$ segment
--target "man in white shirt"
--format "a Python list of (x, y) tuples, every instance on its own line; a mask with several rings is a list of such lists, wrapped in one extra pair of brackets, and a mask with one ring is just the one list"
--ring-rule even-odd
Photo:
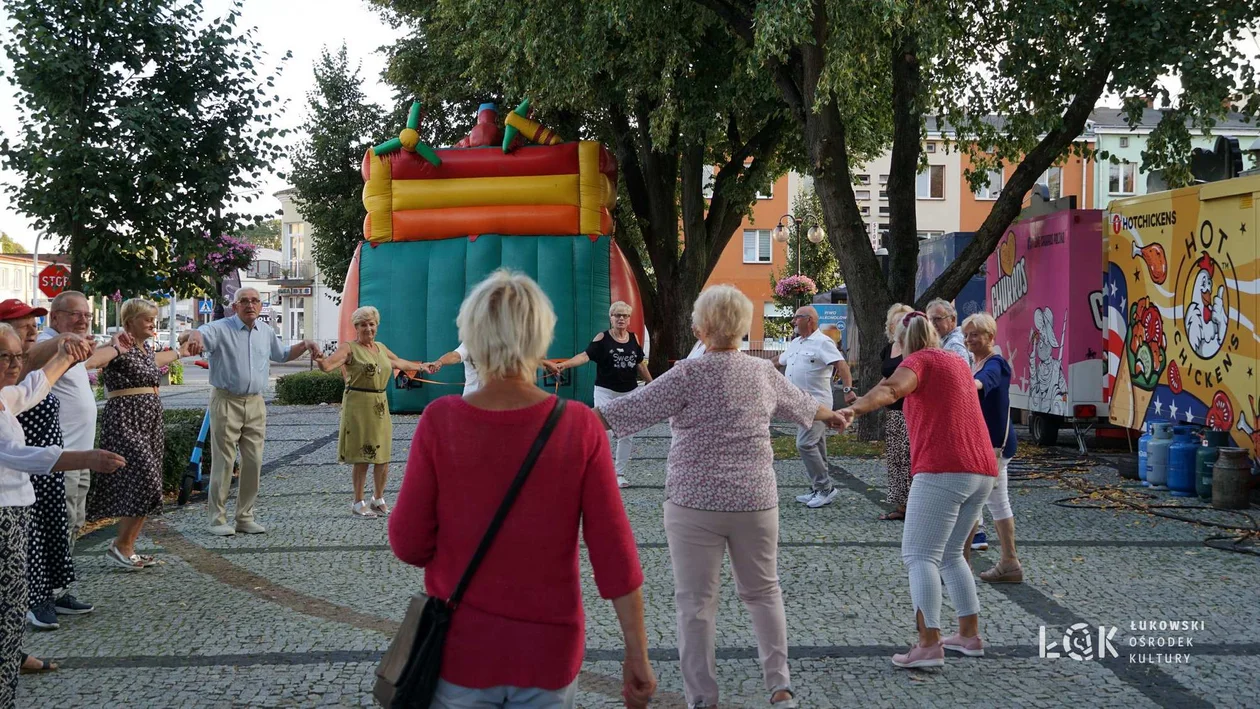
[[(834, 341), (818, 329), (819, 315), (813, 306), (803, 306), (792, 318), (798, 337), (789, 343), (786, 351), (771, 361), (778, 366), (781, 358), (786, 367), (786, 375), (789, 381), (829, 409), (833, 407), (832, 381), (836, 378), (843, 380), (846, 403), (855, 400), (850, 370)], [(811, 508), (818, 508), (830, 504), (838, 494), (830, 478), (825, 443), (826, 425), (818, 421), (807, 427), (798, 427), (796, 443), (812, 484), (812, 492), (797, 497), (797, 501)]]
[(947, 301), (940, 299), (935, 299), (928, 304), (926, 311), (929, 321), (939, 335), (941, 343), (941, 348), (960, 357), (970, 365), (974, 363), (974, 357), (967, 348), (965, 342), (965, 338), (957, 322), (957, 312), (953, 305)]
[(437, 360), (429, 364), (428, 373), (435, 374), (444, 366), (463, 363), (464, 367), (464, 384), (463, 395), (467, 396), (480, 388), (479, 376), (464, 344), (461, 342), (456, 349), (445, 354)]

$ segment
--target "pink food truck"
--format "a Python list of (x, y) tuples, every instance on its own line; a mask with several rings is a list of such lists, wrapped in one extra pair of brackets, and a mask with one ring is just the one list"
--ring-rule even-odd
[(986, 279), (989, 309), (998, 322), (996, 343), (1012, 366), (1011, 404), (1015, 415), (1029, 426), (1033, 441), (1044, 446), (1055, 443), (1061, 425), (1071, 424), (1081, 451), (1085, 453), (1084, 436), (1092, 427), (1106, 421), (1108, 412), (1103, 396), (1106, 362), (1103, 344), (1102, 240), (1100, 211), (1069, 209), (1028, 218), (1011, 227), (987, 262)]

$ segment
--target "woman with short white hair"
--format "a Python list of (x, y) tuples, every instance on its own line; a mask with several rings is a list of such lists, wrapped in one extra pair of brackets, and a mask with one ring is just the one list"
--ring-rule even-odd
[[(596, 335), (584, 351), (560, 363), (544, 362), (544, 367), (558, 376), (563, 370), (578, 367), (592, 361), (596, 363), (597, 370), (594, 388), (594, 405), (599, 408), (636, 390), (639, 377), (648, 384), (653, 380), (644, 360), (646, 356), (635, 335), (627, 329), (634, 309), (622, 300), (612, 304), (609, 310), (610, 328)], [(627, 472), (633, 449), (633, 435), (616, 439), (614, 460), (619, 487), (628, 487)]]
[[(341, 410), (338, 452), (339, 462), (351, 465), (354, 494), (351, 510), (355, 517), (370, 518), (389, 513), (389, 508), (384, 498), (392, 450), (392, 423), (389, 413), (386, 392), (393, 370), (418, 370), (428, 365), (400, 358), (376, 338), (380, 322), (380, 312), (373, 306), (356, 308), (351, 317), (356, 334), (356, 340), (342, 343), (332, 355), (314, 360), (323, 372), (330, 372), (344, 366), (345, 387)], [(374, 495), (370, 504), (364, 501), (368, 465), (373, 466)]]
[(550, 301), (529, 277), (500, 269), (473, 289), (457, 316), (460, 338), (477, 364), (482, 386), (466, 396), (443, 396), (428, 405), (416, 429), (397, 506), (389, 522), (390, 546), (401, 561), (423, 568), (425, 589), (431, 597), (449, 600), (513, 480), (549, 425), (536, 459), (454, 614), (446, 639), (438, 687), (432, 706), (438, 709), (475, 706), (573, 707), (586, 644), (578, 540), (581, 533), (600, 596), (612, 600), (624, 640), (623, 693), (627, 707), (645, 707), (656, 689), (648, 658), (641, 589), (643, 579), (633, 534), (617, 488), (606, 436), (597, 416), (586, 406), (561, 400), (536, 386), (536, 371), (551, 342), (556, 319)]
[(816, 420), (838, 424), (838, 417), (779, 374), (770, 361), (740, 353), (737, 345), (750, 332), (753, 303), (732, 285), (716, 285), (704, 290), (694, 304), (692, 321), (707, 349), (701, 357), (680, 361), (654, 383), (598, 409), (615, 435), (622, 438), (668, 419), (672, 436), (667, 466), (664, 521), (674, 574), (680, 656), (686, 699), (690, 707), (717, 707), (720, 699), (715, 672), (716, 619), (723, 559), (729, 552), (737, 590), (752, 619), (766, 686), (773, 706), (783, 709), (797, 706), (788, 666), (787, 624), (777, 570), (779, 493), (774, 472), (770, 433), (771, 419), (782, 419), (808, 428)]
[[(898, 325), (896, 339), (905, 357), (894, 373), (839, 413), (846, 421), (905, 398), (904, 413), (909, 433), (913, 482), (909, 492), (901, 554), (907, 568), (920, 641), (906, 653), (893, 655), (892, 663), (899, 668), (943, 667), (945, 649), (971, 656), (983, 656), (985, 646), (979, 635), (979, 606), (974, 579), (962, 552), (982, 505), (992, 489), (997, 470), (970, 368), (962, 359), (940, 348), (939, 335), (924, 312), (908, 312)], [(958, 634), (940, 640), (941, 589), (943, 580), (960, 622)]]

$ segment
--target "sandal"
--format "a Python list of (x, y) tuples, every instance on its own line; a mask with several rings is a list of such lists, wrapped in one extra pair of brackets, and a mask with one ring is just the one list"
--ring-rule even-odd
[(371, 509), (382, 516), (386, 516), (389, 514), (390, 510), (383, 497), (381, 498), (373, 498), (370, 504)]
[[(788, 688), (780, 688), (771, 692), (770, 699), (770, 706), (778, 709), (798, 709), (799, 705), (794, 692)], [(789, 698), (775, 702), (773, 697), (781, 692), (786, 692), (789, 696)]]
[(894, 510), (894, 511), (882, 514), (878, 517), (879, 520), (884, 521), (904, 521), (905, 517), (905, 512), (901, 510)]
[(129, 571), (134, 571), (143, 569), (145, 565), (144, 561), (137, 555), (124, 556), (120, 550), (115, 546), (114, 541), (111, 541), (108, 546), (106, 557), (112, 563)]
[[(23, 654), (20, 670), (20, 674), (37, 674), (55, 671), (59, 669), (59, 665), (50, 661), (32, 657), (27, 654)], [(27, 660), (36, 660), (41, 663), (39, 667), (28, 667)]]
[(365, 518), (376, 518), (377, 514), (368, 507), (368, 503), (361, 500), (352, 504), (352, 514), (355, 516)]
[(999, 561), (996, 565), (989, 569), (980, 573), (979, 578), (986, 583), (998, 584), (1003, 583), (1018, 584), (1023, 582), (1023, 572), (1022, 567), (1018, 562), (1010, 566), (1004, 566), (1005, 562)]

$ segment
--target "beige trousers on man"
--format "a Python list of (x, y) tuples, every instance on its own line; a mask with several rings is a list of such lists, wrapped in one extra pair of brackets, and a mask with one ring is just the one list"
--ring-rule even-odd
[(67, 526), (70, 552), (73, 554), (76, 539), (86, 520), (86, 502), (91, 481), (91, 471), (87, 469), (65, 471), (64, 476), (67, 504)]
[(788, 644), (785, 612), (777, 570), (777, 548), (779, 525), (778, 508), (749, 512), (720, 512), (685, 508), (666, 501), (664, 513), (664, 523), (674, 575), (681, 673), (688, 705), (719, 706), (715, 656), (716, 624), (723, 557), (729, 552), (737, 592), (751, 618), (766, 687), (770, 694), (791, 688), (788, 666)]
[(208, 504), (210, 525), (226, 524), (226, 506), (230, 491), (232, 471), (239, 447), (241, 461), (236, 518), (237, 523), (253, 520), (262, 462), (266, 422), (266, 407), (261, 395), (238, 395), (216, 388), (212, 394), (210, 405), (210, 437), (212, 462)]

